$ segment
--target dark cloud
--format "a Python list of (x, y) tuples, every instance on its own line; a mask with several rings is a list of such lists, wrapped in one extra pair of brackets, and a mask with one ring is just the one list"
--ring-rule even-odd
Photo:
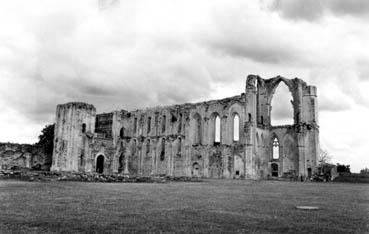
[(252, 19), (253, 15), (247, 15), (242, 7), (235, 9), (234, 8), (224, 9), (221, 13), (215, 12), (211, 18), (214, 23), (213, 27), (206, 28), (198, 33), (197, 38), (201, 47), (207, 48), (209, 53), (215, 54), (220, 58), (225, 56), (234, 58), (237, 60), (241, 58), (248, 59), (254, 62), (272, 64), (299, 64), (304, 58), (302, 51), (301, 46), (298, 42), (302, 37), (297, 33), (292, 34), (291, 31), (283, 27), (274, 27), (276, 26), (272, 19), (258, 18)]
[(331, 11), (335, 14), (340, 15), (355, 15), (359, 16), (364, 15), (368, 15), (369, 13), (369, 1), (365, 0), (330, 0), (329, 3), (329, 7)]
[(302, 19), (310, 21), (318, 19), (323, 15), (324, 11), (324, 5), (323, 1), (309, 0), (300, 1), (290, 0), (276, 0), (271, 4), (270, 8), (279, 12), (280, 12), (283, 17), (298, 20), (298, 19)]
[(335, 15), (340, 16), (347, 15), (356, 16), (369, 15), (369, 1), (363, 0), (325, 0), (321, 1), (311, 0), (298, 1), (292, 0), (274, 0), (270, 6), (270, 9), (278, 12), (284, 17), (289, 19), (298, 20), (302, 20), (313, 21), (318, 20), (325, 15), (329, 13)]

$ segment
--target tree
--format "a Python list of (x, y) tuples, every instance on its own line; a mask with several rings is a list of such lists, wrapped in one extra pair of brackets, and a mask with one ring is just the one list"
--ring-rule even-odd
[(360, 170), (360, 174), (369, 174), (369, 168), (365, 168)]
[(39, 141), (35, 144), (42, 147), (46, 155), (50, 156), (51, 158), (53, 151), (54, 132), (54, 130), (55, 124), (49, 124), (44, 127), (41, 132), (41, 135), (39, 135)]
[(321, 164), (323, 164), (330, 163), (331, 159), (331, 157), (327, 150), (321, 149), (320, 148), (320, 153), (318, 158), (318, 162)]
[(340, 173), (351, 173), (350, 170), (350, 165), (337, 164), (337, 172)]

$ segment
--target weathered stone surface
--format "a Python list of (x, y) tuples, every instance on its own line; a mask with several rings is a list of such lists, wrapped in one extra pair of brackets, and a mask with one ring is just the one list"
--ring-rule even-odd
[[(147, 176), (158, 175), (174, 177), (239, 178), (266, 178), (270, 176), (282, 177), (285, 173), (300, 176), (307, 176), (315, 169), (319, 146), (319, 136), (316, 87), (308, 85), (300, 79), (287, 79), (279, 76), (271, 79), (263, 79), (255, 75), (248, 75), (246, 83), (246, 92), (240, 95), (223, 99), (197, 103), (158, 107), (129, 111), (124, 110), (101, 114), (97, 114), (95, 109), (92, 105), (81, 103), (68, 103), (57, 107), (52, 171), (97, 172), (107, 174), (119, 173), (123, 175), (134, 175)], [(280, 81), (288, 86), (293, 98), (292, 103), (294, 111), (294, 125), (272, 126), (270, 122), (272, 97)], [(273, 160), (273, 142), (276, 138), (279, 143), (279, 157)], [(238, 138), (234, 136), (235, 125), (239, 126)], [(220, 132), (217, 137), (216, 124), (219, 120)]]
[(23, 168), (31, 168), (47, 170), (50, 168), (50, 157), (44, 153), (44, 150), (39, 146), (27, 144), (4, 143), (0, 143), (0, 169)]

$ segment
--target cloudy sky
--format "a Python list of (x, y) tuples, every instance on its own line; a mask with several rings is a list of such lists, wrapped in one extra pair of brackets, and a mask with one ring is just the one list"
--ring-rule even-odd
[[(355, 172), (369, 165), (369, 1), (365, 0), (296, 0), (224, 1), (212, 0), (204, 1), (186, 0), (128, 1), (120, 0), (120, 4), (100, 10), (98, 0), (17, 0), (0, 1), (0, 141), (34, 143), (44, 125), (54, 121), (55, 108), (57, 104), (72, 101), (82, 101), (94, 104), (100, 113), (120, 109), (130, 110), (143, 107), (205, 100), (236, 95), (243, 93), (247, 74), (258, 74), (265, 78), (281, 75), (290, 78), (298, 77), (318, 87), (321, 147), (330, 153), (333, 162), (349, 164)], [(285, 121), (290, 114), (289, 93), (283, 93), (282, 86), (273, 100), (280, 100), (273, 110), (276, 121)]]

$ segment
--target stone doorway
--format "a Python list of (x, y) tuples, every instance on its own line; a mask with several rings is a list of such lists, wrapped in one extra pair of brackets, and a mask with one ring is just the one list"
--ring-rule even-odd
[(241, 178), (239, 177), (244, 176), (244, 164), (242, 159), (239, 155), (235, 155), (234, 158), (234, 178)]
[(198, 163), (197, 162), (193, 164), (192, 171), (192, 176), (197, 177), (201, 176), (200, 175), (200, 167)]
[(271, 173), (273, 177), (278, 177), (278, 173), (279, 175), (278, 170), (278, 164), (274, 163), (272, 163), (271, 166)]
[(96, 160), (96, 172), (99, 173), (103, 173), (104, 167), (104, 157), (103, 155), (99, 155)]

